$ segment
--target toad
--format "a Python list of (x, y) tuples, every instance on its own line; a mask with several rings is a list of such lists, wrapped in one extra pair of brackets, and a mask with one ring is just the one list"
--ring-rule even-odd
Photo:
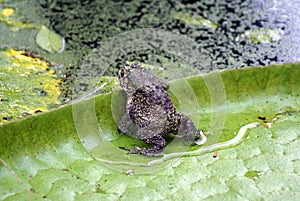
[(153, 156), (161, 153), (166, 145), (165, 137), (170, 134), (181, 135), (189, 142), (193, 142), (197, 140), (203, 142), (200, 144), (206, 143), (206, 137), (202, 130), (197, 130), (189, 117), (183, 114), (177, 112), (167, 92), (169, 85), (155, 76), (146, 69), (142, 68), (140, 64), (135, 63), (131, 65), (127, 65), (120, 68), (118, 74), (119, 81), (121, 86), (127, 95), (127, 101), (126, 110), (118, 124), (118, 131), (124, 134), (131, 135), (135, 134), (139, 139), (152, 146), (149, 148), (135, 146), (134, 148), (120, 147), (121, 148), (127, 150), (129, 154), (139, 154)]

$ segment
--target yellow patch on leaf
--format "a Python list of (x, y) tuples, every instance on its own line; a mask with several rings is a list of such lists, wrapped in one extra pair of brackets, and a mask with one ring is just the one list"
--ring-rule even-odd
[(13, 8), (2, 8), (4, 9), (0, 9), (0, 21), (4, 22), (9, 25), (12, 26), (12, 30), (16, 30), (15, 31), (19, 30), (19, 28), (34, 28), (34, 25), (32, 24), (26, 23), (18, 19), (18, 16), (15, 16), (15, 9)]
[(0, 98), (1, 102), (0, 107), (0, 125), (10, 120), (20, 119), (32, 114), (47, 111), (49, 107), (60, 104), (59, 98), (60, 94), (60, 90), (59, 85), (61, 80), (57, 78), (53, 69), (50, 69), (50, 63), (41, 59), (41, 58), (29, 56), (28, 52), (20, 50), (8, 49), (0, 51), (0, 73), (1, 77), (0, 82)]
[(14, 15), (15, 9), (11, 8), (5, 8), (2, 10), (2, 14), (7, 17), (12, 16)]

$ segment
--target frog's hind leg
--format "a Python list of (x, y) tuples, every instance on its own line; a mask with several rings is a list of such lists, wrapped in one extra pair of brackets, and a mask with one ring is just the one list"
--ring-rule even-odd
[(162, 152), (164, 147), (166, 146), (166, 142), (164, 138), (160, 136), (153, 136), (155, 137), (145, 139), (141, 139), (148, 144), (154, 145), (152, 147), (148, 148), (143, 148), (143, 150), (139, 153), (143, 155), (154, 156), (161, 155), (161, 151)]
[(183, 114), (180, 114), (180, 125), (178, 129), (178, 135), (183, 137), (185, 138), (187, 142), (191, 143), (200, 140), (205, 140), (206, 142), (206, 139), (202, 139), (202, 138), (206, 138), (201, 130), (197, 130), (192, 121), (189, 117)]
[(154, 146), (147, 148), (143, 147), (143, 148), (136, 146), (134, 148), (120, 147), (121, 148), (126, 150), (129, 151), (128, 154), (138, 154), (150, 156), (160, 156), (163, 149), (166, 145), (166, 141), (165, 140), (162, 136), (154, 135), (153, 136), (153, 131), (152, 131), (145, 129), (140, 128), (139, 130), (138, 128), (138, 137), (146, 143)]

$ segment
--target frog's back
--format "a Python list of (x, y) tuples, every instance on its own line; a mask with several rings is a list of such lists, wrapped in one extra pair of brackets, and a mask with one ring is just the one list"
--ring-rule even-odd
[(163, 87), (159, 85), (149, 85), (144, 87), (137, 90), (133, 95), (127, 107), (130, 116), (133, 121), (136, 125), (141, 128), (150, 127), (155, 127), (158, 129), (156, 133), (163, 135), (167, 134), (170, 130), (169, 124), (174, 122), (174, 119), (176, 115), (176, 110), (171, 101), (169, 96)]

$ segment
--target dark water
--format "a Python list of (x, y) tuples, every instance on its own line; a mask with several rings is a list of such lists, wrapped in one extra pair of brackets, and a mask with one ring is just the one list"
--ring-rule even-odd
[[(197, 42), (201, 48), (206, 50), (208, 55), (213, 62), (213, 68), (241, 67), (245, 66), (264, 65), (299, 61), (299, 42), (300, 19), (299, 15), (300, 11), (300, 1), (296, 0), (242, 0), (228, 1), (222, 0), (190, 1), (163, 1), (159, 0), (149, 1), (79, 1), (38, 1), (38, 13), (44, 18), (48, 19), (52, 29), (64, 36), (67, 42), (66, 50), (75, 52), (78, 57), (77, 63), (82, 61), (89, 51), (100, 46), (101, 42), (106, 39), (115, 35), (140, 28), (154, 28), (167, 30), (176, 33), (185, 34)], [(250, 30), (261, 30), (263, 29), (281, 31), (280, 39), (270, 42), (258, 43), (254, 43), (244, 38), (237, 41), (237, 37)], [(217, 25), (217, 29), (210, 29), (206, 27), (191, 26), (173, 17), (175, 12), (181, 12), (188, 13), (194, 16), (198, 15), (210, 20)], [(135, 58), (146, 62), (152, 53), (136, 53)], [(164, 57), (172, 57), (169, 54)], [(121, 62), (122, 58), (115, 62)]]
[[(97, 85), (98, 77), (104, 75), (115, 76), (119, 65), (123, 65), (127, 61), (137, 61), (157, 67), (172, 73), (162, 76), (168, 80), (218, 69), (276, 64), (300, 61), (300, 0), (235, 0), (175, 1), (153, 0), (149, 1), (129, 0), (125, 1), (99, 0), (82, 1), (68, 0), (60, 1), (56, 0), (16, 1), (3, 1), (0, 7), (15, 7), (17, 15), (26, 22), (40, 25), (42, 24), (64, 37), (66, 44), (64, 53), (49, 54), (37, 46), (35, 42), (37, 29), (22, 29), (13, 32), (5, 23), (1, 23), (0, 48), (13, 47), (19, 49), (27, 48), (37, 52), (54, 64), (58, 75), (65, 83), (61, 86), (64, 102), (68, 102), (75, 78), (78, 85), (74, 88), (84, 92), (92, 89)], [(211, 24), (201, 25), (189, 21), (200, 18)], [(176, 17), (178, 13), (187, 16), (188, 20)], [(184, 56), (189, 57), (191, 61), (184, 61)], [(142, 44), (143, 48), (131, 48)], [(192, 66), (183, 69), (188, 63)]]

